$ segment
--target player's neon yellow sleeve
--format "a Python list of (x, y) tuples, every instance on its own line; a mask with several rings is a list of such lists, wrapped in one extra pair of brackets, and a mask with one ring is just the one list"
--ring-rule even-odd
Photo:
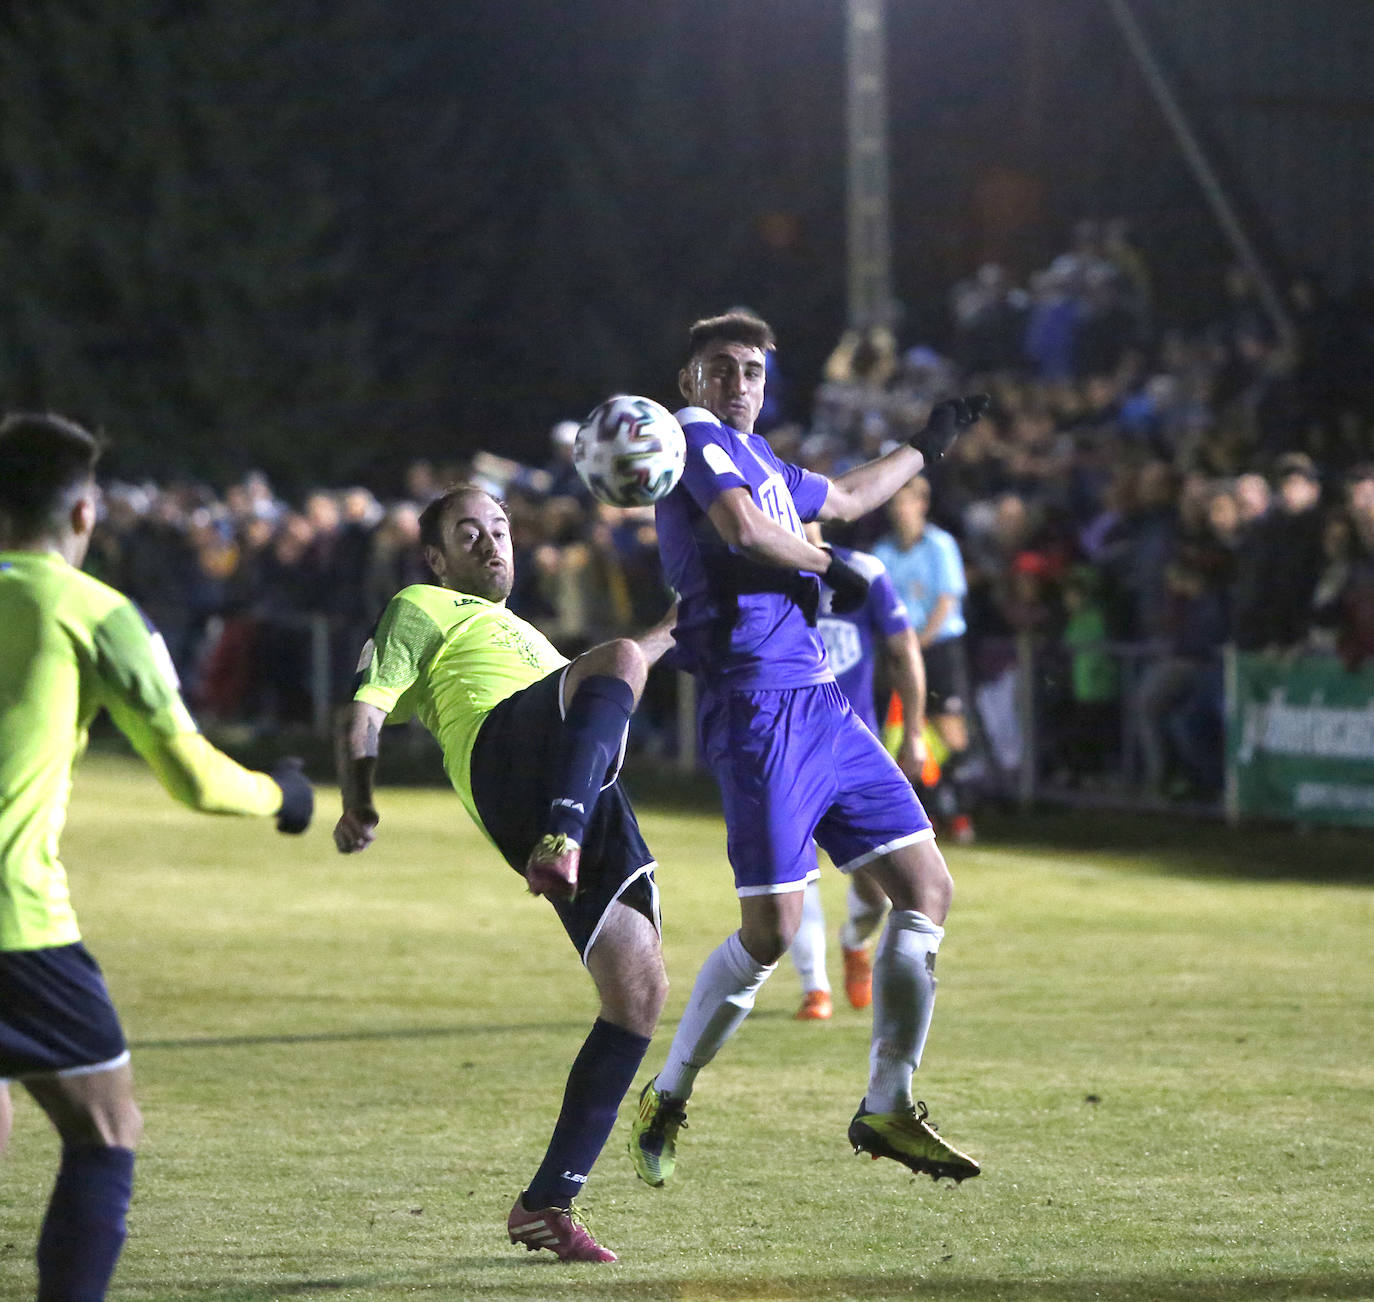
[(183, 733), (171, 737), (155, 738), (147, 749), (138, 748), (162, 785), (174, 798), (199, 812), (208, 813), (269, 816), (279, 812), (282, 801), (282, 788), (267, 774), (247, 769), (219, 750), (200, 733)]
[(451, 593), (424, 585), (413, 585), (392, 598), (382, 615), (375, 633), (364, 648), (358, 668), (360, 682), (353, 699), (387, 711), (388, 723), (403, 723), (416, 714), (416, 696), (413, 690), (425, 667), (444, 643), (444, 631), (431, 613), (419, 603), (427, 598), (451, 606), (455, 604)]
[(147, 762), (170, 795), (199, 812), (267, 816), (280, 811), (282, 789), (268, 775), (245, 768), (213, 746), (199, 732), (180, 695), (174, 671), (159, 636), (150, 633), (134, 606), (126, 605), (113, 612), (96, 630), (94, 642), (105, 705), (115, 723)]

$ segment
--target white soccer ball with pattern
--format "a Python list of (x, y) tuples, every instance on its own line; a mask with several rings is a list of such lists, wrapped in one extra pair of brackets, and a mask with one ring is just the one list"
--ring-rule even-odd
[(598, 500), (622, 508), (647, 506), (661, 499), (676, 486), (684, 470), (686, 446), (684, 432), (671, 412), (650, 398), (619, 394), (598, 405), (580, 425), (573, 448), (573, 464), (584, 483)]

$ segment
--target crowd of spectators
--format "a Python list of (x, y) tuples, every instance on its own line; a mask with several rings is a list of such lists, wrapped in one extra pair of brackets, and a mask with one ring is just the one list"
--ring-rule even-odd
[(572, 424), (556, 429), (549, 466), (532, 469), (485, 452), (440, 468), (419, 460), (408, 469), (403, 496), (385, 505), (366, 487), (313, 491), (296, 507), (280, 499), (264, 476), (254, 473), (219, 494), (203, 483), (105, 484), (103, 517), (92, 544), (87, 568), (133, 597), (162, 634), (188, 696), (204, 720), (262, 727), (310, 723), (316, 714), (321, 659), (327, 661), (325, 696), (338, 701), (352, 677), (360, 648), (390, 597), (408, 583), (432, 581), (419, 545), (419, 517), (424, 504), (456, 478), (476, 478), (508, 501), (516, 556), (516, 585), (510, 603), (570, 655), (625, 629), (644, 627), (661, 617), (670, 599), (660, 573), (651, 511), (620, 511), (593, 503), (570, 466)]
[[(981, 682), (1000, 679), (1010, 639), (1028, 633), (1047, 651), (1036, 687), (1047, 720), (1038, 761), (1072, 781), (1090, 779), (1110, 762), (1135, 769), (1146, 790), (1216, 796), (1222, 781), (1222, 647), (1289, 655), (1307, 650), (1334, 653), (1353, 669), (1374, 651), (1374, 324), (1326, 303), (1311, 277), (1294, 279), (1286, 296), (1292, 331), (1269, 322), (1245, 273), (1228, 273), (1224, 308), (1204, 326), (1188, 331), (1168, 324), (1153, 303), (1149, 264), (1120, 221), (1078, 224), (1070, 248), (1020, 287), (996, 265), (982, 268), (951, 291), (952, 343), (945, 356), (920, 346), (901, 352), (885, 330), (847, 336), (830, 360), (810, 429), (784, 431), (802, 461), (839, 470), (920, 426), (931, 401), (950, 391), (984, 388), (994, 396), (994, 416), (968, 433), (933, 472), (933, 518), (959, 538), (968, 574), (970, 642)], [(875, 518), (865, 523), (869, 539), (886, 526)]]
[[(1296, 333), (1275, 330), (1242, 271), (1227, 276), (1225, 306), (1202, 328), (1172, 326), (1153, 299), (1151, 269), (1124, 222), (1078, 224), (1069, 248), (1021, 286), (1002, 267), (984, 266), (952, 288), (948, 345), (901, 348), (888, 330), (846, 335), (828, 362), (806, 424), (777, 422), (767, 433), (782, 456), (823, 472), (842, 471), (920, 427), (932, 402), (953, 391), (988, 390), (995, 408), (932, 472), (934, 519), (959, 539), (969, 579), (969, 640), (977, 681), (988, 685), (1006, 675), (1017, 635), (1030, 634), (1044, 653), (1037, 689), (1055, 722), (1036, 761), (1068, 782), (1090, 782), (1127, 765), (1149, 790), (1216, 794), (1221, 782), (1221, 649), (1333, 652), (1352, 668), (1374, 653), (1374, 412), (1370, 400), (1369, 323), (1342, 319), (1310, 277), (1293, 281), (1286, 299)], [(666, 604), (650, 513), (621, 512), (592, 503), (571, 467), (572, 423), (553, 429), (547, 464), (530, 468), (486, 452), (451, 466), (412, 465), (402, 498), (384, 505), (365, 487), (313, 492), (297, 507), (282, 502), (258, 474), (218, 494), (201, 485), (110, 485), (91, 566), (137, 599), (164, 634), (193, 701), (206, 717), (274, 724), (311, 718), (311, 616), (327, 617), (333, 692), (343, 691), (365, 634), (394, 590), (428, 575), (418, 548), (418, 511), (451, 476), (478, 477), (510, 503), (518, 576), (510, 603), (569, 653), (657, 618)], [(669, 688), (646, 702), (645, 744), (671, 745)], [(865, 547), (887, 529), (878, 512), (844, 541)]]

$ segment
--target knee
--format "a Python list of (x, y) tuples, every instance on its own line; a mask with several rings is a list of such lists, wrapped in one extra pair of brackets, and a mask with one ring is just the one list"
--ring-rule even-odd
[(930, 908), (920, 910), (941, 926), (952, 905), (955, 891), (953, 878), (947, 867), (942, 864), (940, 870), (922, 894)]
[(136, 1149), (143, 1134), (143, 1118), (140, 1110), (133, 1098), (125, 1098), (106, 1106), (100, 1106), (77, 1110), (59, 1120), (58, 1131), (64, 1143), (84, 1145), (91, 1144)]
[(636, 641), (626, 638), (613, 639), (608, 645), (611, 653), (614, 674), (627, 682), (638, 696), (645, 683), (648, 671), (647, 660), (641, 647)]
[(922, 846), (916, 862), (892, 874), (885, 886), (894, 909), (920, 912), (941, 926), (948, 914), (954, 895), (954, 882), (942, 855), (931, 841)]
[(132, 1150), (137, 1148), (143, 1135), (144, 1123), (141, 1111), (137, 1104), (131, 1100), (121, 1114), (115, 1128), (113, 1141), (116, 1146)]
[(669, 981), (661, 959), (649, 966), (631, 985), (630, 990), (633, 1007), (638, 1017), (652, 1028), (656, 1023), (665, 1005), (669, 989)]
[(740, 942), (751, 958), (761, 965), (770, 966), (777, 963), (787, 951), (793, 937), (787, 934), (780, 925), (756, 924), (750, 926), (742, 926), (740, 930)]
[(108, 1146), (136, 1149), (142, 1137), (144, 1125), (142, 1112), (132, 1097), (122, 1100), (115, 1108), (92, 1115), (92, 1125), (94, 1136), (101, 1142)]
[(661, 961), (633, 973), (624, 981), (617, 981), (602, 989), (600, 1015), (605, 1020), (645, 1036), (652, 1036), (666, 1002), (670, 984)]

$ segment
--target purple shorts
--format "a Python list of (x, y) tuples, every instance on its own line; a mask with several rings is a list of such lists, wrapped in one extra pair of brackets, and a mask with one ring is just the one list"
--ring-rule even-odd
[(739, 896), (782, 893), (800, 889), (818, 872), (813, 841), (846, 873), (902, 846), (934, 838), (931, 823), (906, 777), (870, 731), (860, 721), (834, 682), (804, 688), (712, 694), (705, 699), (700, 720), (704, 755), (721, 788), (729, 851)]

